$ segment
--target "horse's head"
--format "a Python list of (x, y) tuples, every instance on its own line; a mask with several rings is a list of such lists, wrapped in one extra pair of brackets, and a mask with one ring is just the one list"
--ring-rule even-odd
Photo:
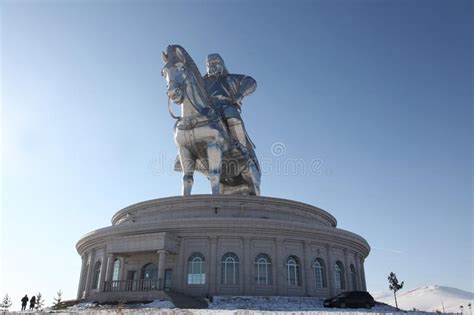
[(185, 86), (188, 75), (186, 57), (184, 53), (179, 46), (174, 45), (172, 46), (168, 46), (167, 52), (162, 52), (162, 57), (165, 64), (161, 72), (162, 76), (166, 79), (167, 83), (167, 90), (166, 92), (168, 96), (174, 103), (179, 104), (183, 102), (185, 94)]

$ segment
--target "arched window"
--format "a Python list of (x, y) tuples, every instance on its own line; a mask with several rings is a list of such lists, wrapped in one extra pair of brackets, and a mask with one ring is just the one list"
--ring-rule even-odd
[(326, 276), (325, 271), (324, 262), (322, 259), (318, 258), (314, 260), (313, 267), (315, 283), (315, 287), (318, 288), (322, 288), (326, 287)]
[(221, 262), (221, 284), (228, 285), (235, 285), (239, 284), (239, 260), (237, 256), (233, 253), (227, 253), (222, 257)]
[(299, 261), (297, 257), (295, 256), (289, 256), (286, 262), (287, 270), (288, 287), (289, 286), (301, 286), (301, 270)]
[(101, 267), (101, 263), (99, 260), (94, 266), (93, 276), (92, 289), (96, 289), (99, 287), (100, 275)]
[(272, 276), (271, 261), (268, 255), (264, 254), (259, 254), (255, 259), (255, 283), (258, 285), (271, 285), (272, 283)]
[(188, 274), (187, 283), (189, 284), (200, 285), (204, 285), (206, 280), (205, 267), (205, 259), (203, 255), (199, 253), (196, 252), (191, 255), (188, 260)]
[(344, 282), (345, 284), (344, 277), (344, 268), (341, 262), (339, 261), (338, 260), (334, 266), (335, 275), (336, 289), (345, 289), (345, 287)]
[(148, 263), (143, 267), (142, 274), (142, 279), (145, 280), (157, 280), (158, 278), (158, 268), (156, 264), (152, 263)]
[(352, 290), (357, 290), (357, 281), (356, 272), (355, 268), (353, 264), (351, 264), (350, 267), (350, 271), (352, 287)]
[(119, 259), (115, 259), (113, 266), (113, 267), (112, 281), (118, 281), (119, 279), (120, 265), (120, 261)]

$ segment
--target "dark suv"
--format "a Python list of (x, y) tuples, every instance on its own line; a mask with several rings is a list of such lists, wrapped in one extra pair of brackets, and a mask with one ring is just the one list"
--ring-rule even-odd
[(370, 308), (375, 305), (375, 301), (373, 297), (367, 292), (363, 291), (349, 291), (347, 292), (343, 292), (332, 298), (324, 300), (324, 307), (340, 307), (338, 308), (355, 307), (353, 308), (361, 307)]

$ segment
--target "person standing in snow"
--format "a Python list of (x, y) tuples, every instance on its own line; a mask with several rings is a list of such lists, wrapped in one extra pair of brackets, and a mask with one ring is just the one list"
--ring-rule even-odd
[(23, 310), (21, 311), (26, 310), (27, 303), (29, 300), (28, 296), (25, 293), (25, 296), (21, 299), (22, 305), (22, 306), (21, 310)]
[(34, 309), (36, 302), (36, 298), (34, 295), (32, 298), (31, 296), (30, 303), (30, 310)]

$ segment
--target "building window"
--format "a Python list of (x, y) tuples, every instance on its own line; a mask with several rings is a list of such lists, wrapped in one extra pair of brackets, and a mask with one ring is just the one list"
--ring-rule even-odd
[(338, 260), (334, 266), (335, 274), (336, 289), (345, 289), (345, 287), (344, 282), (345, 284), (344, 277), (344, 268), (341, 262), (339, 261)]
[(100, 275), (101, 267), (101, 263), (99, 262), (97, 262), (94, 267), (93, 277), (92, 288), (92, 289), (96, 289), (99, 287)]
[(203, 255), (199, 253), (194, 253), (189, 257), (188, 262), (188, 273), (187, 284), (200, 285), (204, 285), (206, 280), (205, 267), (205, 259)]
[(326, 277), (325, 273), (324, 262), (322, 259), (318, 258), (314, 260), (313, 267), (315, 283), (315, 287), (318, 288), (322, 288), (326, 287)]
[(286, 263), (287, 268), (287, 272), (288, 286), (301, 286), (301, 281), (300, 266), (298, 258), (295, 256), (289, 256)]
[(227, 253), (222, 257), (221, 262), (221, 284), (226, 285), (235, 285), (239, 284), (239, 260), (237, 256), (233, 253)]
[(352, 290), (357, 290), (357, 281), (356, 272), (355, 268), (353, 264), (350, 265), (350, 270), (352, 286)]
[(156, 264), (152, 263), (147, 263), (143, 268), (142, 275), (142, 279), (145, 280), (157, 280), (158, 278), (158, 268)]
[(268, 255), (264, 254), (259, 254), (255, 259), (255, 283), (258, 285), (272, 285), (272, 276), (271, 261)]
[(120, 265), (120, 261), (119, 259), (115, 259), (113, 266), (113, 267), (112, 281), (118, 281), (119, 279)]

